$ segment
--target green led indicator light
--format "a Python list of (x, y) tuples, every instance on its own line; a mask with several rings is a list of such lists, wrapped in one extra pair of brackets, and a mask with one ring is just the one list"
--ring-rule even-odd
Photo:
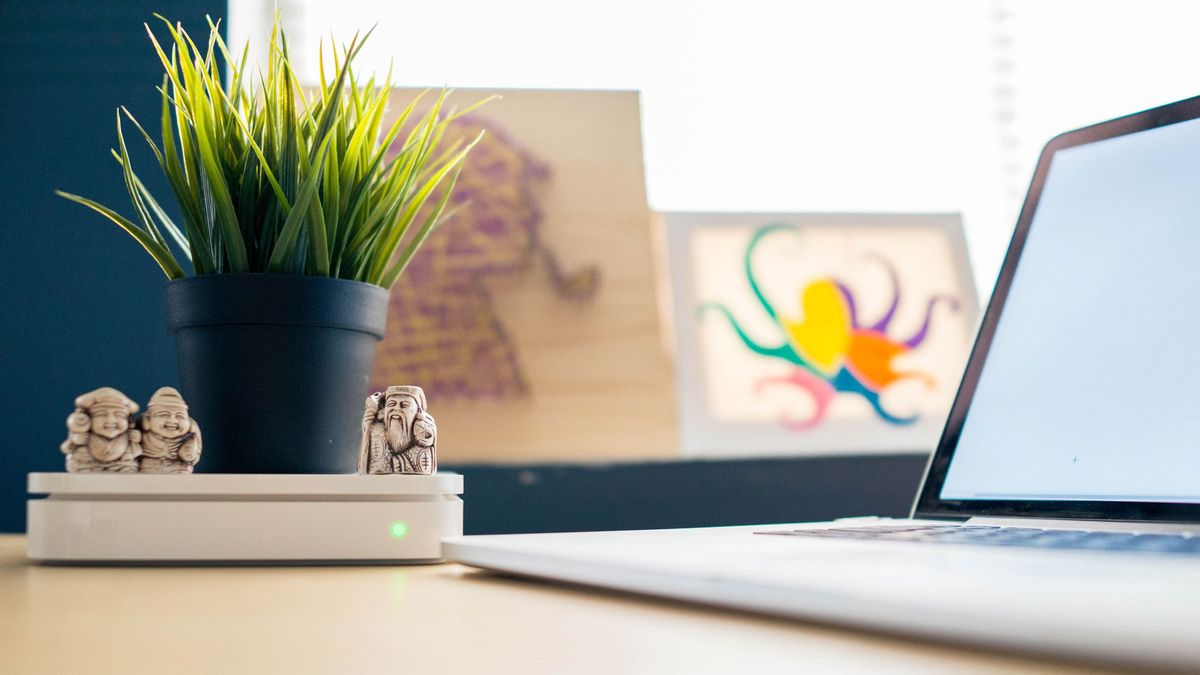
[(408, 534), (408, 527), (403, 521), (396, 521), (391, 524), (390, 532), (393, 538), (398, 539), (402, 539)]

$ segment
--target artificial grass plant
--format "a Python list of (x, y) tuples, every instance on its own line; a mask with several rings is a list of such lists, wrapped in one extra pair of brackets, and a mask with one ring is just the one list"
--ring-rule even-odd
[[(166, 50), (147, 24), (147, 32), (165, 71), (161, 91), (161, 142), (157, 142), (125, 107), (117, 109), (117, 148), (113, 150), (133, 207), (132, 220), (86, 197), (58, 191), (59, 195), (93, 209), (121, 227), (144, 247), (171, 280), (187, 276), (169, 243), (174, 243), (190, 262), (196, 275), (259, 272), (304, 274), (355, 280), (390, 288), (436, 225), (447, 215), (446, 207), (464, 159), (477, 140), (443, 144), (448, 124), (466, 112), (445, 109), (446, 89), (418, 116), (419, 95), (385, 127), (391, 76), (377, 87), (374, 76), (361, 85), (351, 67), (366, 37), (333, 51), (332, 78), (326, 78), (325, 49), (321, 49), (319, 87), (305, 91), (289, 63), (287, 39), (275, 21), (266, 71), (248, 67), (249, 44), (236, 59), (231, 55), (215, 23), (210, 20), (208, 42), (202, 51), (182, 27), (159, 16), (170, 36)], [(183, 217), (182, 228), (172, 220), (130, 165), (125, 120), (146, 140), (166, 178)]]

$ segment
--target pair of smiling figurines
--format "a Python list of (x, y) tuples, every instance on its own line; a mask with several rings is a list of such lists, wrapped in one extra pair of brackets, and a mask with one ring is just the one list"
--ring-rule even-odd
[(178, 391), (170, 387), (162, 387), (155, 392), (143, 413), (135, 417), (140, 407), (120, 391), (110, 387), (102, 387), (75, 398), (75, 411), (67, 418), (68, 438), (59, 447), (66, 457), (66, 471), (76, 473), (123, 473), (190, 474), (200, 457), (202, 443), (199, 425), (188, 414), (188, 407)]

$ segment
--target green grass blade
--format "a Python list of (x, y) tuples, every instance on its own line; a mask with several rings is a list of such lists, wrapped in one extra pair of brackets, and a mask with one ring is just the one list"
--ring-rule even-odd
[[(136, 174), (131, 174), (131, 180), (133, 185), (144, 205), (156, 218), (190, 262), (192, 261), (190, 244), (182, 232), (160, 205)], [(114, 152), (113, 154), (117, 162), (124, 168), (124, 161), (118, 153)], [(167, 245), (161, 237), (154, 237), (160, 244)]]
[[(285, 210), (290, 210), (291, 205), (283, 191), (282, 187), (271, 170), (265, 154), (255, 139), (254, 135), (240, 115), (234, 113), (232, 117), (244, 135), (247, 143), (252, 150), (258, 157), (261, 169), (270, 185), (275, 192), (277, 198), (283, 203)], [(235, 105), (221, 88), (220, 93), (226, 105), (232, 110), (236, 110)]]
[(449, 113), (446, 118), (448, 122), (452, 122), (460, 118), (473, 112), (483, 106), (493, 101), (501, 100), (503, 96), (497, 95), (491, 95), (480, 100), (461, 110), (456, 110)]
[(153, 239), (149, 234), (127, 219), (108, 208), (92, 200), (76, 195), (56, 190), (54, 194), (87, 207), (106, 217), (124, 230), (138, 242), (147, 251), (160, 267), (169, 279), (180, 279), (186, 275), (169, 250)]
[(194, 264), (189, 241), (173, 220), (169, 217), (142, 182), (135, 175), (134, 180), (139, 192), (152, 213), (157, 217), (171, 238), (180, 249), (188, 260)]
[[(316, 190), (321, 173), (319, 170), (313, 170), (308, 175), (297, 196), (292, 209), (284, 223), (278, 239), (275, 244), (268, 266), (269, 271), (278, 272), (283, 271), (284, 266), (295, 254), (294, 246), (300, 233), (303, 222), (308, 212), (308, 205)], [(320, 146), (319, 157), (323, 160), (325, 149), (331, 139), (328, 135)], [(316, 163), (318, 167), (323, 166), (323, 161)]]
[[(200, 133), (197, 139), (197, 144), (201, 160), (201, 166), (215, 202), (217, 222), (223, 236), (225, 251), (232, 272), (243, 273), (250, 271), (245, 245), (221, 164), (217, 158), (217, 149), (212, 147), (210, 137)], [(203, 132), (205, 123), (201, 122), (198, 126), (198, 132)], [(203, 115), (198, 115), (196, 121), (204, 120)]]
[[(429, 179), (426, 183), (413, 197), (402, 213), (398, 222), (391, 233), (385, 237), (376, 254), (371, 269), (372, 279), (380, 279), (384, 274), (384, 270), (400, 242), (404, 237), (410, 224), (434, 190), (451, 171), (455, 171), (455, 181), (458, 175), (457, 167), (482, 137), (482, 132), (480, 135)], [(423, 235), (419, 241), (425, 241)]]
[(416, 234), (409, 242), (399, 257), (378, 281), (378, 285), (390, 289), (400, 275), (407, 267), (419, 248), (433, 231), (436, 226), (442, 222), (442, 216), (446, 206), (461, 172), (463, 166), (459, 165), (435, 207), (427, 217)]
[(165, 239), (154, 223), (144, 202), (135, 185), (135, 177), (124, 138), (122, 126), (120, 108), (116, 114), (116, 122), (119, 153), (114, 153), (122, 169), (124, 182), (131, 201), (142, 224), (142, 228), (152, 236), (163, 247), (167, 246)]

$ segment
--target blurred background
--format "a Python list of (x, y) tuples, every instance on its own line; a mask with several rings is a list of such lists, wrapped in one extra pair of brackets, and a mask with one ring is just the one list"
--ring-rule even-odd
[[(276, 9), (291, 41), (294, 64), (303, 79), (316, 82), (320, 40), (342, 42), (375, 25), (359, 68), (383, 74), (391, 64), (396, 86), (636, 91), (646, 206), (656, 212), (961, 212), (974, 285), (986, 302), (1041, 145), (1055, 133), (1200, 93), (1192, 52), (1199, 7), (1181, 0), (1110, 1), (952, 0), (697, 3), (616, 0), (590, 4), (533, 1), (436, 3), (294, 0), (62, 2), (0, 4), (0, 210), (0, 292), (3, 302), (3, 449), (0, 453), (0, 531), (23, 531), (25, 472), (60, 469), (63, 422), (75, 395), (98, 386), (114, 385), (138, 400), (176, 379), (174, 347), (162, 324), (162, 276), (146, 256), (113, 226), (52, 195), (57, 187), (123, 205), (123, 186), (107, 150), (115, 141), (113, 110), (124, 103), (142, 120), (156, 119), (160, 71), (142, 26), (157, 11), (202, 35), (205, 15), (222, 19), (230, 45), (264, 44)], [(931, 447), (884, 454), (799, 452), (789, 456), (688, 459), (664, 440), (657, 451), (582, 453), (571, 447), (529, 455), (449, 452), (443, 464), (467, 474), (468, 533), (731, 524), (906, 512)], [(667, 309), (659, 318), (664, 336), (670, 323)]]
[(383, 73), (392, 63), (397, 84), (421, 86), (640, 90), (649, 206), (659, 211), (962, 211), (977, 277), (988, 282), (995, 276), (1040, 148), (1053, 134), (1196, 94), (1199, 79), (1186, 48), (1199, 9), (1184, 0), (1113, 1), (951, 0), (748, 1), (703, 3), (620, 0), (581, 6), (544, 0), (458, 2), (451, 18), (443, 5), (400, 2), (284, 0), (275, 3), (234, 0), (229, 9), (230, 44), (266, 43), (275, 6), (280, 10), (301, 77), (315, 82), (319, 41), (332, 35), (340, 43), (375, 25), (362, 59), (368, 70)]

